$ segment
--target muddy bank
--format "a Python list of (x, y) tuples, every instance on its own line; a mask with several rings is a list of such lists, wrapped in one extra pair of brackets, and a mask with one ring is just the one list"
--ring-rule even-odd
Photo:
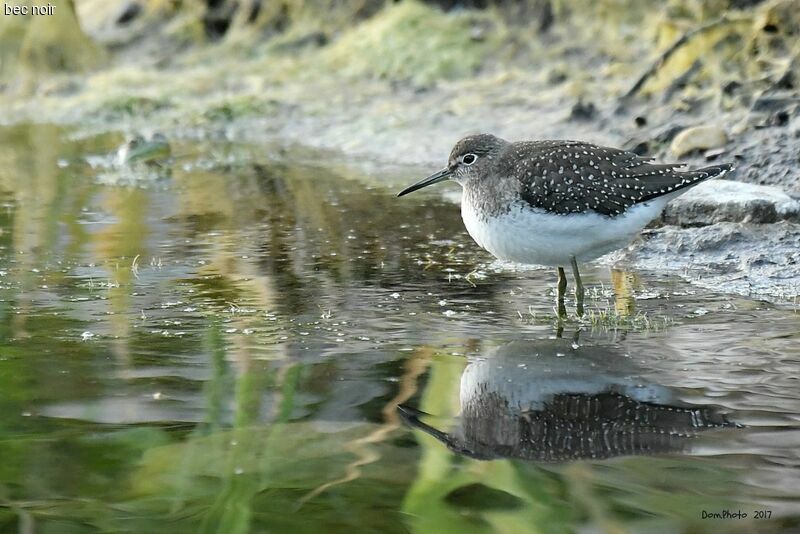
[(689, 280), (704, 287), (727, 292), (773, 299), (795, 301), (800, 290), (800, 202), (777, 186), (762, 186), (727, 180), (717, 180), (704, 183), (669, 204), (661, 219), (626, 251), (606, 259), (618, 259), (636, 268), (660, 271), (676, 271)]
[(665, 226), (645, 231), (641, 239), (625, 252), (608, 257), (605, 261), (617, 261), (635, 268), (656, 271), (671, 271), (700, 286), (717, 291), (751, 296), (771, 300), (795, 302), (800, 292), (800, 232), (796, 223), (782, 222), (770, 224), (754, 224), (725, 222), (707, 226), (688, 228)]
[[(409, 179), (444, 162), (454, 141), (466, 134), (485, 130), (510, 139), (575, 138), (622, 147), (662, 160), (679, 160), (698, 166), (711, 161), (735, 161), (734, 181), (777, 188), (747, 190), (745, 200), (732, 201), (710, 183), (704, 195), (672, 207), (650, 240), (634, 245), (625, 258), (641, 267), (716, 273), (718, 290), (794, 298), (800, 274), (779, 259), (793, 257), (794, 237), (800, 234), (796, 217), (775, 207), (775, 194), (786, 203), (800, 198), (800, 100), (796, 40), (800, 20), (787, 1), (733, 3), (719, 8), (624, 6), (602, 2), (522, 2), (518, 11), (503, 5), (474, 10), (414, 2), (341, 2), (334, 16), (322, 19), (300, 3), (288, 2), (284, 11), (245, 2), (229, 13), (220, 4), (171, 9), (162, 2), (84, 2), (76, 2), (79, 24), (102, 52), (92, 71), (33, 73), (21, 60), (39, 57), (35, 40), (27, 39), (15, 77), (3, 85), (1, 123), (56, 122), (74, 127), (74, 137), (87, 137), (108, 131), (165, 133), (170, 139), (196, 140), (210, 138), (263, 144), (267, 153), (298, 145), (322, 150), (318, 157), (332, 165), (355, 165), (377, 183), (399, 185), (398, 168), (408, 167)], [(732, 275), (751, 279), (747, 287), (727, 281)], [(740, 229), (735, 240), (730, 238), (733, 226)]]

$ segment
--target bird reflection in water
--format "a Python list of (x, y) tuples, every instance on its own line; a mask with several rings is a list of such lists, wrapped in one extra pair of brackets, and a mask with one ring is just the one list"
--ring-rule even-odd
[(598, 459), (629, 455), (651, 455), (684, 452), (690, 440), (704, 430), (738, 426), (712, 406), (689, 405), (676, 400), (674, 391), (666, 386), (644, 383), (636, 378), (635, 364), (612, 345), (576, 345), (570, 340), (514, 341), (501, 347), (485, 358), (470, 362), (462, 374), (460, 387), (461, 413), (449, 431), (439, 430), (427, 422), (432, 416), (405, 405), (397, 406), (405, 424), (434, 436), (456, 453), (477, 459), (513, 458), (545, 462), (558, 462), (581, 459)]

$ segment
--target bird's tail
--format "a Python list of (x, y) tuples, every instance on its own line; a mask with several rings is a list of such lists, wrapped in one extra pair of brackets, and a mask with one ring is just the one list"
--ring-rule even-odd
[(697, 175), (698, 181), (722, 176), (731, 171), (736, 167), (733, 163), (722, 163), (724, 164), (715, 165), (702, 168), (691, 171), (692, 174)]
[(734, 169), (734, 164), (730, 163), (725, 163), (687, 171), (681, 172), (682, 182), (673, 188), (677, 191), (689, 189), (700, 183), (710, 179), (724, 176), (727, 173)]

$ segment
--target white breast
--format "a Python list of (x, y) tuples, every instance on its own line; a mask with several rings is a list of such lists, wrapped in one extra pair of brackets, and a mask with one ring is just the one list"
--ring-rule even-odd
[(539, 209), (534, 209), (523, 203), (515, 204), (509, 212), (492, 216), (482, 217), (466, 199), (462, 200), (462, 218), (469, 233), (479, 245), (500, 259), (521, 263), (554, 266), (567, 266), (573, 256), (580, 261), (590, 261), (619, 248), (625, 247), (650, 221), (659, 215), (673, 195), (666, 195), (645, 203), (635, 205), (620, 216), (608, 217), (595, 213), (561, 215), (551, 214)]

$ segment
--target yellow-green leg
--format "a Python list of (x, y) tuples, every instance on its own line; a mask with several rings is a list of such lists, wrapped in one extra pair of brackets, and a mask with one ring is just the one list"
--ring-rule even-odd
[(584, 289), (580, 275), (576, 258), (573, 256), (571, 260), (572, 267), (575, 280), (576, 312), (579, 317), (584, 316), (584, 296), (585, 294)]
[(557, 296), (557, 313), (560, 318), (566, 317), (566, 309), (564, 301), (567, 285), (567, 279), (563, 267), (558, 267), (557, 270), (558, 275)]

